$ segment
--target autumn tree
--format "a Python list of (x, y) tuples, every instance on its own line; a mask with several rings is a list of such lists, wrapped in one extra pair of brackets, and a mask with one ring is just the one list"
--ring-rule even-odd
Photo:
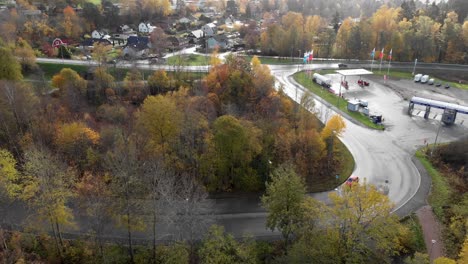
[(154, 53), (160, 57), (162, 57), (162, 56), (170, 46), (171, 45), (169, 41), (168, 42), (168, 37), (165, 33), (163, 29), (162, 29), (158, 27), (152, 31), (150, 37), (151, 45), (151, 49)]
[(281, 165), (272, 172), (270, 176), (271, 180), (266, 186), (265, 194), (261, 198), (263, 207), (265, 207), (268, 213), (266, 226), (273, 231), (277, 229), (282, 233), (285, 243), (285, 248), (287, 249), (296, 224), (303, 218), (301, 205), (305, 198), (306, 189), (302, 179), (294, 170), (294, 168), (290, 165)]
[(105, 67), (106, 64), (109, 58), (109, 52), (111, 51), (112, 47), (111, 45), (108, 45), (100, 43), (94, 43), (93, 46), (92, 58), (98, 63), (98, 67)]
[(198, 252), (202, 263), (224, 263), (228, 264), (241, 263), (251, 264), (256, 263), (256, 257), (253, 250), (253, 243), (237, 242), (232, 235), (224, 232), (224, 227), (213, 225), (204, 239), (203, 238), (202, 244)]
[(58, 150), (67, 158), (71, 165), (77, 166), (79, 172), (83, 173), (88, 161), (88, 155), (92, 152), (92, 148), (98, 144), (100, 138), (99, 134), (81, 122), (74, 122), (70, 123), (66, 123), (58, 126), (55, 141)]
[(43, 147), (32, 147), (25, 152), (23, 171), (21, 179), (22, 192), (20, 197), (31, 205), (37, 210), (40, 220), (44, 220), (49, 222), (54, 237), (55, 245), (60, 256), (63, 256), (64, 248), (64, 244), (62, 236), (62, 228), (67, 226), (72, 227), (74, 226), (72, 210), (68, 207), (68, 203), (74, 194), (71, 190), (73, 184), (74, 172), (63, 163), (59, 158)]
[(82, 78), (78, 73), (73, 70), (69, 68), (63, 68), (59, 73), (53, 76), (52, 81), (52, 85), (58, 88), (61, 95), (64, 101), (70, 108), (73, 112), (78, 112), (82, 106), (82, 102), (86, 95), (87, 91), (87, 81)]
[(82, 24), (79, 17), (71, 6), (68, 6), (63, 9), (63, 19), (62, 26), (64, 35), (69, 38), (75, 38), (73, 39), (79, 38), (82, 34), (83, 30), (82, 28)]
[(149, 144), (149, 147), (148, 151), (162, 156), (165, 162), (169, 162), (168, 158), (171, 158), (171, 146), (177, 144), (178, 135), (180, 134), (181, 123), (183, 115), (170, 96), (165, 96), (159, 95), (157, 96), (150, 96), (145, 99), (142, 105), (138, 118), (138, 124), (143, 130), (143, 134), (147, 136)]
[(112, 195), (111, 191), (109, 187), (110, 175), (106, 174), (102, 175), (94, 175), (90, 173), (85, 173), (78, 183), (76, 185), (76, 190), (79, 198), (78, 205), (80, 209), (87, 217), (90, 229), (89, 232), (96, 246), (96, 254), (102, 262), (105, 258), (105, 252), (104, 248), (105, 244), (104, 236), (108, 232), (109, 225), (107, 224), (111, 221)]
[(124, 95), (123, 89), (118, 89), (121, 87), (115, 85), (113, 76), (107, 72), (107, 68), (103, 66), (97, 67), (94, 71), (93, 81), (90, 85), (88, 96), (88, 98), (96, 104), (100, 104), (102, 101), (108, 89), (112, 90), (115, 89), (118, 95)]
[(19, 148), (19, 141), (25, 134), (29, 132), (33, 122), (37, 119), (35, 114), (37, 110), (38, 102), (38, 98), (35, 96), (31, 86), (25, 83), (7, 81), (5, 80), (0, 80), (0, 138), (2, 143), (1, 145), (6, 147), (16, 155), (21, 155), (21, 152)]
[(321, 135), (324, 141), (327, 141), (327, 145), (328, 147), (327, 151), (328, 155), (328, 160), (327, 164), (328, 164), (327, 168), (330, 169), (333, 157), (333, 154), (335, 150), (334, 141), (337, 136), (339, 136), (345, 131), (346, 125), (342, 117), (338, 115), (333, 115), (327, 122), (325, 126), (321, 132)]
[(31, 47), (25, 40), (21, 38), (17, 40), (15, 49), (14, 50), (14, 54), (19, 60), (21, 64), (23, 71), (27, 72), (36, 69), (37, 66), (36, 61), (36, 57), (34, 51)]
[(14, 198), (19, 194), (21, 190), (19, 184), (18, 186), (20, 176), (19, 172), (15, 169), (17, 164), (15, 159), (9, 151), (4, 149), (0, 149), (0, 196), (4, 191), (8, 198)]
[(138, 156), (139, 155), (135, 140), (124, 135), (120, 135), (112, 151), (107, 152), (105, 164), (111, 174), (110, 185), (112, 192), (118, 199), (113, 200), (115, 203), (113, 213), (119, 226), (123, 227), (127, 230), (128, 251), (130, 264), (135, 262), (133, 239), (133, 235), (135, 231), (140, 231), (144, 230), (145, 225), (142, 218), (142, 199), (145, 195), (140, 191), (144, 189), (143, 182), (139, 176), (142, 171), (142, 164)]
[(128, 96), (132, 103), (137, 104), (141, 103), (146, 96), (147, 94), (145, 87), (145, 85), (142, 73), (136, 68), (134, 68), (127, 72), (127, 73), (124, 79), (124, 84), (125, 88), (128, 93), (127, 97)]
[(153, 73), (148, 79), (148, 84), (150, 91), (151, 95), (154, 95), (168, 92), (170, 88), (170, 83), (171, 81), (167, 74), (165, 70), (158, 70)]
[(0, 61), (3, 61), (0, 65), (0, 80), (4, 80), (17, 81), (21, 80), (23, 77), (21, 71), (21, 66), (20, 64), (14, 56), (10, 49), (3, 47), (0, 46)]

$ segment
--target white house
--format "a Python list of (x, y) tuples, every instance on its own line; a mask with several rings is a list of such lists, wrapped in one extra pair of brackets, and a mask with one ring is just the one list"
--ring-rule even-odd
[(110, 39), (110, 36), (108, 35), (103, 31), (94, 30), (91, 34), (91, 37), (94, 39)]
[(205, 36), (212, 36), (216, 34), (217, 30), (217, 28), (215, 24), (213, 23), (209, 23), (207, 24), (203, 26), (202, 26), (201, 30), (204, 32)]
[(138, 28), (140, 33), (152, 33), (153, 31), (156, 27), (157, 26), (153, 26), (149, 23), (143, 23), (143, 22), (139, 24)]

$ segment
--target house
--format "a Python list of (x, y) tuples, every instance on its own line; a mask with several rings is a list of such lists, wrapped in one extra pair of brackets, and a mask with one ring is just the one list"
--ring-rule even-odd
[(193, 30), (195, 31), (191, 31), (189, 35), (188, 34), (189, 43), (194, 44), (198, 44), (204, 37), (205, 36), (203, 31), (201, 30)]
[(124, 34), (133, 34), (137, 33), (129, 26), (127, 25), (123, 25), (119, 27), (119, 31)]
[(123, 50), (123, 57), (128, 59), (131, 58), (144, 58), (148, 56), (149, 52), (149, 48), (151, 48), (150, 38), (146, 36), (142, 37), (134, 36), (129, 36), (127, 40), (127, 44)]
[(138, 31), (141, 33), (149, 33), (153, 32), (153, 31), (156, 27), (151, 25), (150, 23), (142, 23), (144, 22), (140, 23), (138, 27)]
[(110, 36), (108, 35), (103, 31), (94, 30), (91, 34), (91, 37), (94, 39), (110, 39)]
[(203, 26), (202, 26), (201, 30), (204, 32), (205, 36), (212, 36), (216, 35), (217, 31), (217, 28), (215, 24), (213, 23), (209, 23)]
[(187, 38), (171, 36), (167, 38), (167, 40), (169, 43), (169, 48), (174, 50), (175, 49), (181, 49), (185, 47), (189, 44), (189, 40)]
[(93, 45), (97, 43), (105, 45), (110, 45), (113, 43), (108, 39), (100, 39), (88, 38), (84, 40), (80, 43), (81, 48), (87, 49), (88, 47), (92, 47)]
[(207, 40), (207, 46), (208, 50), (212, 50), (216, 48), (223, 50), (227, 49), (229, 46), (229, 42), (228, 38), (224, 35), (217, 35), (215, 36), (209, 37)]

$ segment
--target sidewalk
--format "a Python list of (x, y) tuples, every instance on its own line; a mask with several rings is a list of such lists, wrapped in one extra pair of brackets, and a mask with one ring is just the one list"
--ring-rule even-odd
[(430, 260), (431, 264), (434, 259), (444, 256), (444, 247), (442, 238), (441, 233), (441, 228), (430, 206), (426, 205), (417, 210), (416, 213), (422, 228), (425, 243)]

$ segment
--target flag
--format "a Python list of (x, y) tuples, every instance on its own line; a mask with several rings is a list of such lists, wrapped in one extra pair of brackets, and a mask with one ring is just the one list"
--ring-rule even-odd
[(371, 51), (371, 56), (373, 60), (375, 57), (375, 48)]
[(309, 55), (307, 51), (306, 53), (304, 53), (303, 61), (305, 64), (308, 60)]
[(384, 48), (383, 48), (379, 56), (379, 59), (382, 59), (384, 56)]
[(388, 56), (388, 60), (392, 60), (392, 49), (391, 49)]

